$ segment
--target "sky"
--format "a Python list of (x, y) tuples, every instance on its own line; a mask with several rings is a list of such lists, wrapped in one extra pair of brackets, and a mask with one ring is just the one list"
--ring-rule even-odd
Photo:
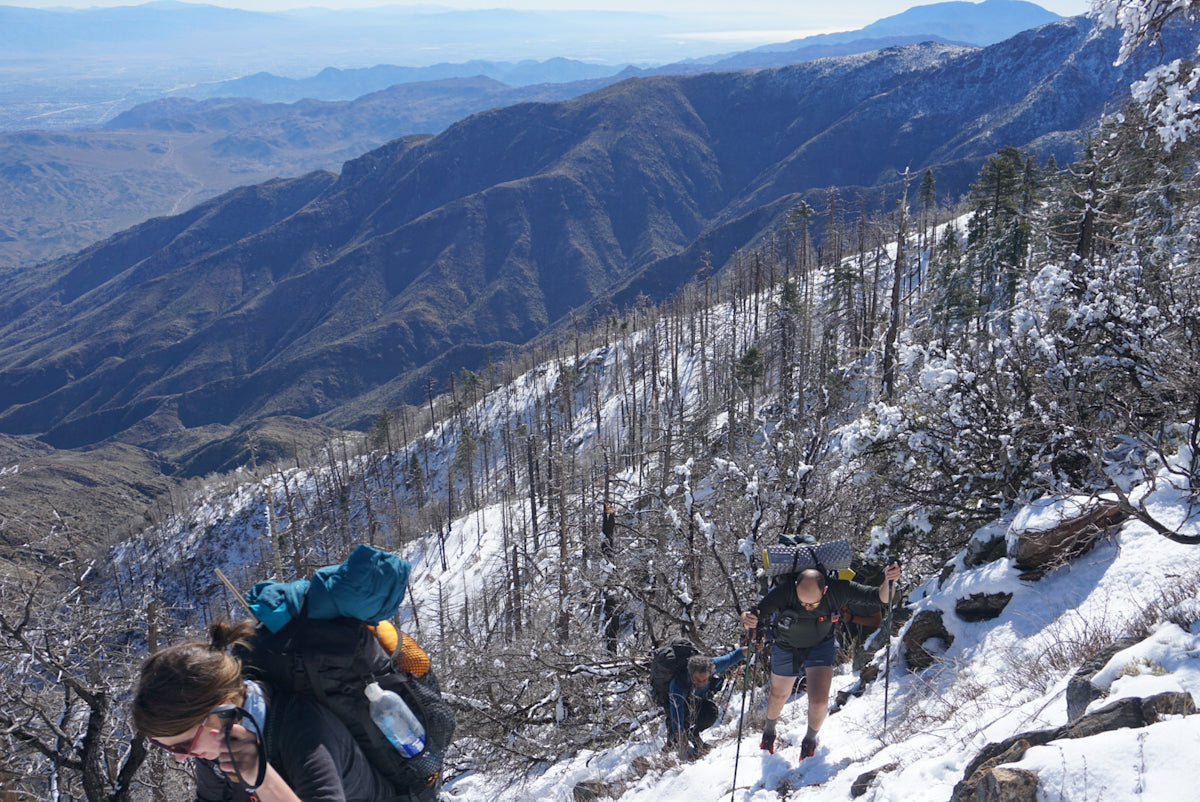
[[(770, 17), (778, 18), (781, 23), (798, 30), (830, 32), (860, 28), (881, 18), (899, 13), (913, 6), (929, 4), (920, 0), (856, 0), (852, 2), (830, 3), (825, 0), (698, 0), (454, 0), (424, 4), (400, 2), (390, 3), (385, 0), (212, 0), (207, 4), (266, 11), (315, 6), (330, 8), (362, 8), (389, 5), (432, 5), (470, 9), (497, 8), (566, 10), (571, 9), (594, 9), (620, 11), (663, 12), (675, 14), (702, 13), (713, 14), (734, 13), (758, 20)], [(0, 0), (0, 4), (27, 7), (87, 7), (137, 5), (133, 0)], [(1038, 5), (1062, 16), (1072, 16), (1086, 12), (1091, 0), (1041, 0)]]

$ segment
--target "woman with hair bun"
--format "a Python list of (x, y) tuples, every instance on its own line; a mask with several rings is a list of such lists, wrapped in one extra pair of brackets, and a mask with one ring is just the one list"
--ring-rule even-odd
[[(254, 624), (248, 620), (237, 623), (219, 622), (210, 627), (210, 642), (190, 641), (160, 650), (143, 663), (132, 707), (132, 721), (135, 729), (157, 747), (171, 752), (176, 761), (195, 759), (196, 802), (372, 802), (399, 797), (391, 785), (374, 770), (343, 723), (316, 702), (300, 694), (272, 694), (270, 689), (243, 677), (241, 662), (227, 649), (254, 634)], [(259, 728), (267, 731), (270, 755), (261, 755)]]

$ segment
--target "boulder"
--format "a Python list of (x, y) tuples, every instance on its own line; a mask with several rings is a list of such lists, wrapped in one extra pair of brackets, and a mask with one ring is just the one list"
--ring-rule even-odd
[(1037, 802), (1038, 775), (1033, 771), (1003, 767), (998, 767), (988, 771), (976, 788), (974, 802)]
[(1017, 567), (1026, 571), (1046, 568), (1061, 564), (1088, 551), (1106, 530), (1124, 521), (1128, 516), (1115, 501), (1101, 500), (1076, 517), (1063, 520), (1051, 529), (1040, 531), (1025, 531), (1017, 535), (1015, 545), (1010, 548), (1010, 555), (1014, 558)]
[[(996, 751), (986, 759), (981, 761), (977, 758), (968, 769), (964, 779), (956, 784), (950, 802), (979, 802), (998, 799), (1003, 786), (999, 785), (994, 775), (1001, 764), (1019, 761), (1032, 744), (1028, 740), (1021, 737), (1006, 743), (1005, 749)], [(1029, 772), (1023, 772), (1034, 776), (1033, 788), (1036, 789), (1036, 774)]]
[(997, 618), (1014, 596), (1010, 593), (997, 593), (995, 594), (973, 594), (967, 598), (957, 600), (954, 613), (961, 619), (970, 622), (975, 622)]
[(939, 639), (947, 649), (953, 642), (953, 636), (945, 629), (942, 611), (924, 610), (916, 616), (906, 631), (902, 639), (906, 661), (910, 669), (918, 672), (934, 664), (935, 656), (926, 649), (924, 644), (933, 639)]
[(587, 780), (578, 783), (574, 786), (572, 794), (574, 802), (595, 802), (599, 800), (610, 799), (613, 795), (613, 789), (605, 781)]
[(964, 772), (964, 779), (955, 788), (952, 802), (976, 802), (987, 800), (1036, 798), (1015, 796), (1011, 797), (974, 796), (979, 790), (985, 774), (1001, 764), (1018, 761), (1030, 747), (1047, 744), (1054, 740), (1086, 737), (1121, 728), (1140, 728), (1156, 723), (1168, 715), (1190, 715), (1196, 713), (1196, 706), (1190, 694), (1185, 692), (1167, 692), (1146, 698), (1127, 698), (1118, 700), (1065, 726), (1022, 733), (984, 747), (968, 765)]
[(894, 771), (899, 765), (895, 763), (891, 763), (866, 772), (857, 777), (851, 786), (850, 794), (852, 798), (857, 798), (865, 795), (872, 785), (879, 774), (887, 772)]
[(968, 542), (964, 559), (964, 567), (971, 568), (988, 563), (1006, 556), (1006, 539), (1001, 532), (987, 539), (973, 539)]
[(1152, 722), (1147, 720), (1143, 700), (1135, 697), (1131, 697), (1118, 700), (1094, 712), (1082, 717), (1077, 721), (1061, 729), (1057, 737), (1074, 738), (1086, 737), (1122, 728), (1141, 728)]
[(1168, 715), (1191, 715), (1196, 713), (1195, 702), (1188, 692), (1166, 692), (1144, 698), (1130, 697), (1118, 700), (1062, 728), (1058, 737), (1078, 738), (1122, 728), (1139, 728), (1159, 722)]
[(1150, 724), (1161, 720), (1167, 716), (1182, 715), (1194, 715), (1197, 711), (1195, 702), (1190, 693), (1182, 692), (1165, 692), (1143, 700), (1143, 715)]
[(1093, 701), (1105, 695), (1106, 691), (1094, 685), (1092, 679), (1117, 653), (1138, 643), (1140, 639), (1129, 637), (1116, 641), (1093, 656), (1081, 665), (1069, 681), (1066, 693), (1068, 723), (1074, 723), (1084, 714), (1088, 705)]

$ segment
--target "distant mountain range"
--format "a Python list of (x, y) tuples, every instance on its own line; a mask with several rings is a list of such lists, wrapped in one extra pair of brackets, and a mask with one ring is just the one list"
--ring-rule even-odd
[(952, 0), (912, 8), (853, 31), (816, 35), (736, 53), (703, 57), (656, 67), (637, 67), (624, 62), (618, 66), (591, 64), (561, 57), (542, 61), (500, 62), (481, 60), (416, 67), (381, 65), (359, 69), (326, 69), (309, 78), (291, 79), (267, 73), (180, 90), (193, 97), (247, 97), (269, 101), (292, 101), (304, 98), (346, 100), (399, 83), (485, 76), (512, 86), (569, 82), (653, 74), (692, 74), (716, 70), (772, 68), (825, 57), (839, 56), (928, 41), (971, 46), (987, 46), (1061, 17), (1025, 0), (986, 0), (976, 3)]
[(342, 163), (398, 137), (419, 132), (436, 132), (475, 112), (521, 102), (552, 101), (574, 97), (604, 83), (547, 84), (516, 89), (486, 78), (402, 84), (349, 101), (331, 102), (305, 100), (291, 105), (243, 99), (194, 100), (176, 97), (143, 104), (116, 117), (101, 130), (0, 133), (0, 264), (18, 268), (77, 250), (150, 217), (179, 213), (230, 188), (319, 169), (340, 170)]
[[(342, 163), (399, 136), (437, 132), (473, 113), (514, 103), (565, 100), (635, 76), (697, 74), (717, 70), (774, 67), (922, 41), (947, 41), (950, 36), (972, 44), (988, 44), (1056, 17), (1038, 6), (1015, 0), (989, 0), (979, 4), (955, 2), (921, 6), (871, 24), (860, 31), (806, 38), (770, 48), (653, 68), (617, 67), (561, 58), (507, 62), (476, 60), (419, 67), (379, 65), (357, 69), (327, 68), (305, 79), (259, 72), (232, 81), (186, 82), (166, 99), (153, 100), (117, 114), (98, 130), (0, 133), (0, 265), (23, 266), (69, 253), (151, 217), (177, 213), (233, 187), (320, 169), (339, 170)], [(192, 38), (207, 30), (223, 47), (263, 37), (277, 48), (274, 16), (207, 7), (162, 3), (130, 8), (48, 12), (0, 7), (0, 43), (15, 53), (38, 51), (73, 64), (92, 48), (126, 47), (149, 58), (137, 36), (153, 40), (148, 48), (183, 47), (170, 20), (186, 20)], [(58, 119), (39, 100), (23, 105), (16, 80), (0, 84), (0, 128), (5, 110), (17, 116), (27, 104), (42, 109), (38, 120)], [(112, 115), (113, 105), (75, 100), (72, 88), (52, 92), (72, 114)], [(418, 13), (428, 26), (430, 13), (410, 10), (388, 17), (389, 25)], [(88, 78), (86, 86), (104, 86), (107, 82)], [(338, 25), (350, 30), (351, 23), (339, 17)], [(65, 45), (81, 48), (66, 57)]]
[(858, 30), (816, 35), (793, 41), (760, 47), (750, 52), (787, 52), (809, 47), (840, 46), (866, 40), (879, 40), (900, 37), (936, 37), (955, 43), (984, 46), (1000, 42), (1020, 32), (1060, 19), (1058, 15), (1026, 0), (985, 0), (981, 2), (965, 2), (961, 0), (914, 6), (898, 14), (883, 18)]
[[(34, 9), (0, 5), (0, 131), (46, 128), (58, 130), (98, 125), (138, 103), (193, 89), (192, 96), (205, 97), (206, 85), (266, 72), (289, 77), (311, 75), (328, 66), (350, 71), (381, 65), (423, 65), (436, 63), (548, 61), (566, 55), (579, 62), (611, 65), (630, 61), (659, 64), (712, 52), (712, 45), (691, 39), (664, 40), (663, 34), (697, 28), (686, 15), (675, 17), (633, 12), (458, 10), (428, 6), (387, 6), (371, 9), (298, 9), (269, 13), (172, 2), (157, 2), (136, 6), (76, 9)], [(346, 100), (391, 84), (381, 84), (350, 94), (323, 97)], [(477, 76), (478, 72), (429, 74), (426, 79)], [(557, 80), (552, 66), (544, 80)]]
[(821, 58), (849, 55), (890, 47), (927, 42), (935, 42), (973, 46), (987, 46), (1004, 40), (1021, 32), (1058, 20), (1060, 16), (1025, 0), (985, 0), (979, 3), (951, 1), (913, 7), (899, 14), (881, 19), (859, 30), (816, 35), (721, 57), (712, 57), (696, 60), (710, 69), (740, 69), (776, 67)]
[(504, 62), (476, 60), (459, 63), (443, 63), (420, 67), (385, 65), (356, 69), (327, 68), (309, 78), (288, 78), (264, 72), (232, 80), (188, 87), (171, 94), (193, 98), (248, 98), (273, 102), (294, 102), (304, 99), (349, 100), (401, 84), (425, 82), (442, 82), (455, 79), (487, 78), (510, 87), (524, 87), (541, 84), (560, 84), (611, 78), (626, 69), (626, 77), (640, 73), (637, 69), (588, 63), (560, 57), (541, 61)]
[(428, 6), (388, 6), (366, 9), (296, 9), (271, 14), (172, 1), (112, 8), (36, 9), (0, 5), (0, 131), (75, 128), (100, 124), (139, 102), (169, 95), (203, 98), (236, 96), (268, 101), (347, 100), (403, 82), (489, 77), (515, 87), (612, 77), (630, 65), (682, 74), (719, 63), (721, 69), (781, 66), (786, 63), (924, 41), (986, 45), (1057, 18), (1036, 5), (1008, 0), (988, 0), (982, 3), (936, 3), (880, 20), (857, 32), (812, 37), (743, 55), (712, 56), (718, 40), (704, 38), (713, 30), (727, 36), (756, 23), (747, 13), (708, 14), (698, 11), (675, 15), (641, 12), (461, 10)]
[(982, 50), (928, 43), (762, 71), (632, 79), (566, 102), (522, 104), (476, 114), (438, 135), (403, 138), (347, 163), (339, 176), (324, 172), (237, 189), (177, 216), (148, 221), (77, 254), (0, 277), (0, 431), (37, 437), (58, 448), (79, 448), (111, 439), (141, 445), (186, 462), (197, 448), (264, 417), (290, 415), (338, 425), (364, 425), (386, 407), (419, 399), (422, 379), (482, 365), (594, 305), (665, 296), (693, 276), (705, 253), (717, 268), (774, 226), (795, 202), (826, 187), (881, 187), (894, 182), (899, 168), (933, 169), (942, 193), (963, 191), (984, 159), (1004, 144), (1068, 158), (1104, 109), (1116, 105), (1146, 63), (1114, 66), (1115, 38), (1094, 36), (1089, 21), (1075, 18), (1030, 31)]

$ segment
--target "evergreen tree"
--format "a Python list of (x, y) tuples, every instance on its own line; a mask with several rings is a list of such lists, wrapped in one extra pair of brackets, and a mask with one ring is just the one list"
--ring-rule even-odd
[(416, 500), (419, 509), (425, 505), (425, 474), (415, 449), (410, 456), (405, 473), (405, 479), (406, 487)]
[(1002, 319), (997, 313), (1010, 307), (1015, 297), (1018, 279), (1027, 262), (1031, 239), (1031, 216), (1040, 184), (1037, 170), (1030, 157), (1013, 147), (1004, 147), (985, 163), (976, 182), (972, 185), (969, 201), (971, 215), (968, 225), (967, 248), (970, 269), (974, 278), (975, 289), (982, 302), (983, 312)]
[(394, 418), (390, 410), (384, 409), (376, 418), (368, 435), (368, 441), (372, 448), (391, 448), (391, 428), (393, 424)]
[(928, 247), (929, 231), (930, 226), (936, 227), (937, 223), (935, 211), (937, 202), (936, 184), (932, 169), (925, 169), (918, 191), (918, 203), (921, 211), (920, 218), (920, 248), (924, 249)]
[(932, 336), (947, 341), (958, 341), (969, 334), (972, 321), (978, 319), (980, 299), (967, 271), (959, 232), (954, 226), (948, 226), (931, 253), (930, 290), (927, 296), (929, 303), (929, 317), (932, 327)]

